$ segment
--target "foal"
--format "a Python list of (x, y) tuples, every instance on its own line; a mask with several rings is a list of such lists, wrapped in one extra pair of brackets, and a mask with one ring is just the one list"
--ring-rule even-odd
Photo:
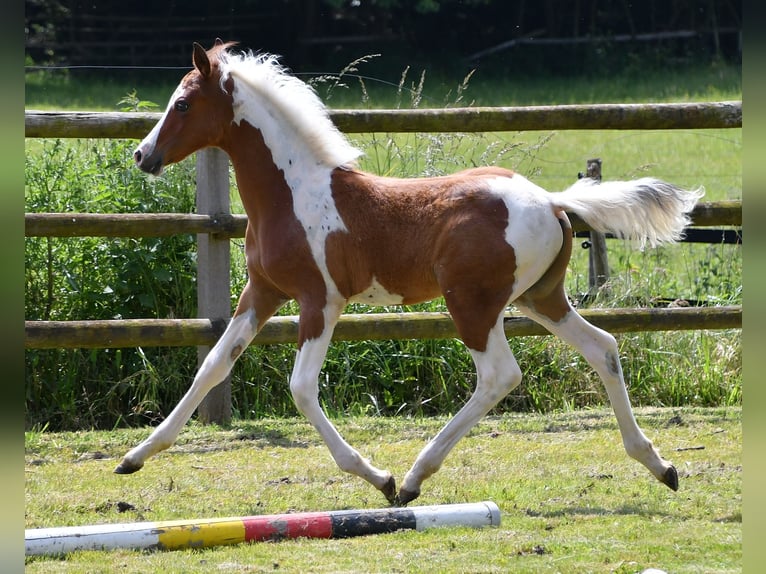
[[(370, 481), (393, 504), (406, 504), (420, 495), (422, 482), (437, 471), (452, 448), (497, 402), (521, 382), (521, 371), (507, 343), (503, 327), (504, 310), (510, 304), (580, 351), (603, 380), (628, 454), (646, 466), (656, 478), (675, 491), (678, 487), (677, 469), (664, 460), (636, 424), (625, 387), (615, 338), (585, 321), (571, 306), (564, 290), (564, 278), (572, 247), (572, 230), (565, 211), (574, 212), (595, 229), (653, 245), (678, 239), (688, 222), (687, 215), (702, 193), (685, 191), (656, 179), (600, 183), (584, 178), (562, 193), (549, 193), (514, 172), (496, 167), (476, 168), (444, 177), (399, 179), (376, 176), (354, 168), (360, 153), (331, 123), (328, 112), (310, 87), (286, 73), (273, 56), (231, 53), (229, 44), (218, 43), (209, 51), (194, 43), (193, 70), (182, 79), (161, 119), (135, 151), (135, 161), (142, 170), (157, 175), (167, 166), (206, 146), (218, 146), (230, 156), (248, 221), (245, 248), (249, 279), (227, 329), (202, 364), (187, 394), (148, 438), (125, 455), (115, 471), (128, 474), (140, 469), (147, 458), (170, 446), (207, 392), (222, 380), (265, 322), (288, 300), (297, 300), (300, 308), (297, 354), (289, 385), (297, 406), (322, 436), (339, 468)], [(416, 303), (443, 296), (459, 333), (475, 362), (478, 378), (475, 392), (451, 421), (422, 450), (397, 491), (392, 473), (376, 468), (343, 439), (321, 409), (318, 400), (318, 378), (336, 322), (349, 301), (381, 305)]]

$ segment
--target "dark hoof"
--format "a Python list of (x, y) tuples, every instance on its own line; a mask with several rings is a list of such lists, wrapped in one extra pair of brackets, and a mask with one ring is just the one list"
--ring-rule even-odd
[(674, 491), (677, 491), (679, 487), (679, 482), (677, 470), (674, 466), (672, 466), (666, 470), (661, 480), (662, 482)]
[(136, 465), (134, 464), (130, 464), (124, 460), (114, 469), (114, 473), (119, 474), (131, 474), (136, 472), (142, 468), (143, 464)]
[(420, 495), (420, 491), (415, 492), (402, 489), (399, 493), (394, 502), (395, 506), (406, 506), (410, 502), (415, 499)]
[(389, 503), (393, 505), (396, 504), (396, 484), (395, 480), (392, 475), (381, 489), (380, 489)]

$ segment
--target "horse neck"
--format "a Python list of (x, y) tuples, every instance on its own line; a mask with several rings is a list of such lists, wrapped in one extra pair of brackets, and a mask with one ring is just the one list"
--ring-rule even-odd
[(279, 226), (296, 219), (306, 228), (323, 224), (333, 224), (337, 218), (333, 207), (331, 181), (335, 168), (318, 161), (304, 149), (290, 147), (289, 143), (277, 150), (272, 150), (267, 146), (260, 130), (243, 121), (239, 125), (233, 124), (224, 148), (231, 158), (241, 199), (251, 225), (259, 229), (271, 225)]
[(249, 219), (255, 225), (262, 219), (274, 219), (276, 210), (285, 209), (292, 201), (291, 191), (282, 170), (275, 164), (271, 151), (266, 145), (260, 131), (243, 121), (239, 126), (233, 124), (221, 147), (230, 157), (234, 170), (240, 196)]

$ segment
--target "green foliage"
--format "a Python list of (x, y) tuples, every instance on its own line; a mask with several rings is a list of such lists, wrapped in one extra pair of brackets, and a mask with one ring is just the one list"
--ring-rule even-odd
[[(354, 136), (366, 153), (361, 167), (388, 176), (436, 175), (475, 165), (498, 164), (531, 176), (542, 186), (553, 191), (569, 185), (588, 157), (604, 157), (607, 178), (670, 174), (679, 185), (708, 185), (708, 200), (741, 197), (741, 130), (713, 130), (700, 133), (587, 132), (504, 134), (367, 134)], [(47, 320), (196, 316), (195, 245), (193, 236), (154, 239), (26, 238), (26, 318)], [(26, 427), (45, 426), (52, 429), (106, 428), (159, 422), (188, 387), (196, 369), (196, 350), (187, 348), (26, 351)], [(457, 412), (473, 390), (476, 375), (469, 355), (458, 339), (333, 343), (320, 378), (320, 401), (331, 415), (434, 415)], [(130, 162), (133, 142), (28, 140), (26, 158), (26, 211), (113, 212), (190, 212), (194, 210), (194, 167), (189, 161), (170, 168), (161, 178), (146, 178)], [(740, 330), (717, 332), (640, 333), (618, 337), (632, 400), (640, 405), (737, 405), (741, 403)], [(681, 245), (639, 252), (619, 242), (609, 242), (611, 281), (589, 304), (604, 306), (648, 305), (658, 298), (697, 300), (710, 304), (741, 303), (741, 251), (733, 246)], [(546, 412), (604, 405), (607, 400), (601, 383), (579, 354), (552, 337), (525, 337), (510, 341), (524, 374), (524, 382), (499, 404), (495, 412), (522, 411)], [(235, 415), (244, 419), (297, 415), (287, 384), (296, 349), (291, 344), (249, 348), (232, 372)], [(400, 107), (426, 105), (424, 74), (410, 80), (407, 68), (386, 104)], [(571, 261), (567, 288), (577, 303), (587, 289), (587, 253), (577, 249)], [(362, 58), (316, 85), (332, 98), (348, 97), (351, 73), (367, 59)], [(242, 240), (235, 240), (232, 258), (232, 307), (246, 280)], [(461, 106), (474, 88), (470, 74), (440, 103)], [(138, 109), (147, 103), (132, 90), (119, 105)], [(377, 96), (360, 80), (364, 106), (378, 105)], [(412, 309), (444, 312), (442, 300)], [(697, 75), (690, 75), (688, 92), (697, 94)], [(231, 204), (242, 210), (234, 185)], [(297, 307), (289, 304), (281, 313), (297, 314)], [(355, 305), (351, 312), (379, 311)]]
[(119, 110), (125, 112), (152, 111), (159, 107), (156, 103), (149, 101), (140, 99), (137, 94), (137, 90), (134, 89), (121, 99), (118, 103)]
[[(25, 238), (26, 285), (25, 290), (26, 319), (34, 320), (111, 319), (149, 317), (187, 317), (196, 314), (195, 245), (193, 236), (177, 236), (169, 238), (130, 239), (126, 238)], [(44, 420), (54, 428), (76, 428), (113, 425), (119, 422), (144, 423), (162, 416), (164, 407), (178, 397), (178, 385), (186, 384), (195, 364), (193, 349), (138, 349), (95, 350), (31, 350), (26, 353), (27, 415), (30, 425)], [(140, 175), (131, 164), (132, 143), (115, 141), (78, 141), (44, 140), (28, 143), (26, 158), (26, 205), (29, 212), (89, 212), (120, 213), (149, 212), (190, 212), (194, 210), (194, 173), (192, 164), (181, 164), (161, 179), (149, 179)], [(177, 379), (176, 387), (168, 388), (167, 381)]]

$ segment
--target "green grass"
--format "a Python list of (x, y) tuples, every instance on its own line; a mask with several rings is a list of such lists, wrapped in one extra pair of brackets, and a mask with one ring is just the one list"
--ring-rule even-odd
[[(639, 409), (638, 420), (663, 455), (674, 462), (680, 474), (680, 489), (676, 494), (652, 478), (646, 470), (624, 454), (612, 413), (601, 409), (548, 415), (506, 414), (485, 419), (454, 449), (441, 470), (425, 482), (422, 496), (414, 504), (442, 504), (493, 500), (502, 510), (502, 526), (482, 529), (453, 528), (339, 540), (299, 540), (169, 552), (78, 552), (66, 557), (27, 558), (26, 572), (208, 572), (218, 570), (241, 572), (283, 571), (288, 572), (639, 572), (651, 566), (670, 572), (737, 572), (741, 570), (741, 444), (741, 412), (739, 408)], [(364, 481), (339, 471), (316, 433), (304, 419), (236, 420), (229, 429), (192, 424), (184, 430), (177, 445), (150, 460), (141, 472), (126, 477), (110, 472), (124, 452), (147, 434), (143, 429), (71, 433), (27, 432), (25, 439), (25, 528), (248, 515), (385, 506), (383, 496)], [(343, 436), (376, 464), (392, 471), (399, 481), (426, 441), (447, 421), (444, 417), (415, 418), (353, 417), (335, 421)], [(123, 513), (117, 508), (120, 502), (133, 506)]]
[[(362, 60), (346, 70), (300, 75), (306, 82), (316, 78), (327, 78), (315, 84), (318, 92), (333, 108), (384, 107), (409, 107), (415, 98), (421, 107), (437, 107), (462, 105), (493, 106), (622, 102), (667, 102), (741, 99), (741, 66), (723, 62), (695, 63), (682, 67), (652, 68), (633, 67), (616, 74), (560, 78), (549, 76), (537, 77), (498, 72), (481, 67), (465, 72), (436, 72), (403, 66), (401, 73), (394, 75), (379, 75), (369, 71)], [(124, 96), (134, 90), (142, 100), (151, 101), (163, 108), (186, 70), (152, 72), (148, 77), (127, 78), (74, 71), (31, 71), (26, 73), (25, 93), (26, 109), (114, 111)], [(424, 81), (422, 89), (418, 88), (422, 77)]]
[[(641, 426), (680, 473), (681, 491), (672, 493), (625, 455), (601, 384), (579, 355), (550, 337), (520, 337), (510, 342), (524, 372), (524, 383), (460, 442), (439, 472), (426, 482), (418, 505), (494, 500), (504, 514), (501, 527), (477, 530), (455, 528), (341, 540), (300, 540), (173, 552), (80, 552), (67, 557), (27, 559), (27, 572), (275, 572), (639, 572), (651, 566), (670, 572), (741, 572), (741, 334), (740, 330), (626, 334), (618, 337), (625, 373)], [(119, 428), (158, 422), (178, 400), (194, 374), (195, 349), (137, 349), (30, 351), (26, 352), (25, 521), (26, 528), (384, 506), (383, 496), (361, 480), (341, 473), (309, 423), (295, 415), (286, 382), (294, 354), (293, 346), (251, 347), (234, 370), (235, 421), (226, 429), (190, 422), (173, 448), (154, 458), (137, 475), (119, 476), (111, 472), (121, 456), (149, 433), (148, 428)], [(606, 179), (652, 174), (688, 186), (705, 185), (708, 200), (741, 198), (741, 130), (626, 132), (612, 131), (466, 135), (354, 135), (366, 151), (365, 169), (402, 176), (445, 172), (476, 163), (496, 163), (518, 170), (552, 191), (569, 185), (590, 157), (602, 157)], [(460, 342), (448, 340), (334, 343), (319, 385), (322, 402), (347, 440), (400, 481), (421, 448), (472, 391), (475, 370)], [(193, 255), (184, 244), (146, 241), (26, 239), (26, 318), (78, 318), (194, 315)], [(189, 211), (193, 202), (193, 162), (186, 161), (152, 182), (137, 176), (130, 160), (131, 142), (27, 141), (27, 211)], [(604, 78), (487, 77), (480, 68), (460, 94), (460, 104), (504, 105), (741, 99), (741, 75), (738, 67), (717, 64), (681, 70), (634, 69)], [(612, 281), (594, 304), (631, 307), (657, 296), (703, 299), (712, 304), (741, 303), (741, 248), (729, 246), (679, 245), (641, 253), (609, 241)], [(53, 82), (39, 74), (27, 76), (27, 108), (111, 110), (131, 90), (163, 107), (177, 80), (139, 84), (64, 76)], [(412, 70), (398, 95), (395, 87), (347, 78), (328, 101), (332, 107), (410, 107), (409, 88), (421, 72)], [(427, 76), (420, 107), (454, 105), (463, 78)], [(577, 248), (571, 263), (567, 288), (575, 298), (587, 287), (587, 253)], [(234, 241), (233, 302), (245, 279), (240, 241)], [(150, 285), (137, 284), (147, 274), (153, 278)], [(133, 506), (119, 513), (120, 501)]]
[[(361, 167), (377, 173), (404, 176), (441, 174), (472, 165), (498, 164), (521, 172), (550, 191), (569, 186), (591, 157), (602, 157), (604, 178), (613, 179), (653, 175), (687, 187), (706, 186), (706, 200), (741, 198), (742, 129), (725, 130), (631, 131), (577, 131), (482, 134), (365, 134), (352, 137), (366, 152)], [(169, 240), (77, 239), (26, 239), (26, 317), (30, 319), (80, 319), (146, 317), (192, 317), (196, 315), (193, 237)], [(76, 429), (155, 424), (171, 410), (193, 377), (196, 361), (195, 349), (129, 349), (26, 351), (26, 428)], [(395, 106), (461, 104), (509, 104), (660, 100), (741, 99), (741, 76), (737, 67), (718, 64), (679, 70), (630, 71), (603, 79), (483, 78), (481, 69), (467, 81), (430, 79), (418, 88), (419, 73), (410, 72), (399, 87), (373, 87), (346, 76), (317, 86), (332, 106)], [(470, 357), (458, 340), (336, 343), (331, 347), (320, 384), (321, 402), (333, 414), (435, 415), (456, 412), (472, 391), (475, 376)], [(28, 211), (140, 212), (141, 211), (193, 211), (194, 159), (168, 169), (162, 178), (147, 180), (131, 165), (132, 141), (27, 140), (26, 195)], [(650, 406), (715, 406), (741, 404), (740, 330), (717, 332), (637, 333), (618, 337), (633, 402)], [(593, 303), (602, 306), (644, 306), (654, 298), (703, 300), (709, 304), (741, 304), (742, 260), (740, 247), (684, 244), (639, 252), (617, 241), (609, 241), (610, 283)], [(606, 398), (599, 381), (577, 353), (550, 337), (526, 337), (510, 341), (524, 373), (524, 383), (499, 405), (497, 412), (521, 410), (543, 412), (604, 405)], [(234, 413), (241, 418), (296, 415), (286, 383), (295, 352), (292, 345), (250, 348), (234, 369)], [(113, 109), (136, 85), (63, 76), (52, 82), (40, 75), (27, 75), (27, 107)], [(588, 284), (588, 252), (577, 247), (571, 261), (567, 286), (571, 296), (579, 301)], [(241, 240), (233, 241), (232, 306), (246, 281)], [(139, 86), (137, 99), (164, 102), (175, 85), (156, 85), (161, 98)], [(236, 188), (232, 187), (233, 211), (242, 211)], [(416, 308), (443, 311), (442, 301)], [(283, 313), (297, 313), (294, 304)]]

